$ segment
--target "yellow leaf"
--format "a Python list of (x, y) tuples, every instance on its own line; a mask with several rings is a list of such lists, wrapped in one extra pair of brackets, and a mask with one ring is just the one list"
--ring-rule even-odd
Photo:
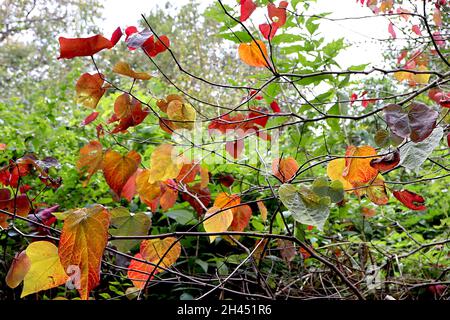
[(112, 71), (118, 74), (124, 75), (135, 79), (145, 80), (149, 80), (152, 76), (145, 72), (137, 72), (133, 71), (128, 63), (122, 61), (118, 61), (120, 62), (117, 62)]
[(333, 181), (334, 180), (338, 180), (342, 182), (344, 190), (352, 189), (353, 188), (352, 184), (343, 177), (342, 174), (344, 170), (345, 166), (345, 161), (344, 157), (339, 159), (335, 159), (329, 162), (328, 166), (327, 167), (327, 174), (329, 178)]
[(148, 179), (148, 183), (152, 184), (158, 181), (164, 181), (168, 179), (173, 179), (177, 177), (182, 167), (183, 163), (183, 157), (178, 155), (177, 154), (172, 145), (166, 144), (162, 144), (155, 149), (152, 154), (150, 161), (151, 167), (149, 170)]
[[(180, 256), (181, 252), (181, 247), (180, 243), (176, 238), (172, 237), (160, 239), (145, 240), (141, 243), (140, 252), (144, 259), (155, 264), (159, 264), (160, 267), (168, 268), (174, 264)], [(164, 270), (158, 267), (157, 272), (163, 271)]]
[(33, 293), (56, 287), (65, 283), (69, 278), (62, 265), (58, 253), (58, 248), (53, 243), (46, 241), (38, 241), (30, 244), (26, 250), (26, 254), (32, 264), (24, 279), (24, 284), (21, 296), (21, 298)]
[[(428, 83), (430, 78), (430, 74), (429, 74), (423, 73), (425, 74), (413, 74), (411, 80), (416, 83), (419, 84), (426, 84)], [(426, 66), (420, 65), (418, 69), (420, 71), (428, 71)]]
[(413, 74), (409, 72), (402, 71), (398, 71), (394, 73), (394, 76), (397, 81), (401, 82), (405, 80), (411, 80)]
[(196, 119), (196, 112), (194, 108), (188, 103), (183, 102), (179, 100), (173, 100), (168, 103), (166, 112), (168, 116), (169, 120), (171, 120), (173, 124), (176, 128), (182, 128), (190, 130), (194, 128), (194, 122)]
[(238, 50), (239, 56), (242, 61), (247, 64), (251, 66), (258, 67), (267, 67), (269, 59), (266, 46), (262, 41), (256, 40), (248, 44), (246, 43), (241, 43)]
[[(233, 220), (233, 213), (230, 209), (218, 212), (223, 209), (216, 207), (211, 207), (205, 214), (205, 219), (203, 223), (203, 226), (206, 232), (222, 232), (226, 231), (231, 224)], [(212, 235), (209, 236), (211, 244), (217, 236)]]

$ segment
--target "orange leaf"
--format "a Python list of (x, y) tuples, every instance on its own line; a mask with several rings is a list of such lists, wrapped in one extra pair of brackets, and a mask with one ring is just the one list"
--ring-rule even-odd
[(277, 158), (273, 160), (272, 165), (272, 171), (274, 175), (278, 178), (284, 183), (288, 181), (294, 177), (299, 167), (296, 160), (292, 157), (288, 157), (288, 158), (281, 159)]
[(142, 122), (146, 118), (150, 111), (147, 109), (142, 109), (142, 104), (132, 96), (126, 93), (124, 93), (118, 97), (115, 101), (114, 106), (114, 114), (109, 121), (110, 122), (120, 121), (118, 125), (110, 132), (112, 133), (125, 132), (129, 127), (136, 126)]
[[(224, 209), (214, 206), (208, 210), (205, 214), (205, 219), (203, 223), (204, 228), (206, 232), (211, 232), (213, 233), (218, 232), (222, 232), (226, 231), (231, 224), (233, 220), (233, 213), (231, 209), (220, 211)], [(215, 235), (209, 236), (211, 244), (218, 236)]]
[(102, 166), (103, 156), (103, 151), (101, 143), (98, 141), (91, 141), (80, 149), (80, 155), (76, 165), (79, 172), (83, 175), (87, 175), (83, 182), (84, 188), (88, 183), (93, 174), (100, 170)]
[(159, 196), (161, 192), (160, 183), (158, 182), (153, 183), (149, 183), (150, 170), (146, 169), (138, 173), (136, 177), (136, 190), (140, 197), (141, 201), (145, 203), (150, 206), (150, 204), (153, 200)]
[(114, 66), (112, 71), (118, 74), (124, 75), (135, 79), (144, 80), (148, 80), (152, 78), (153, 77), (149, 74), (145, 72), (137, 72), (133, 71), (128, 63), (122, 61), (118, 61)]
[(5, 279), (7, 285), (11, 288), (15, 288), (22, 282), (25, 277), (31, 266), (31, 262), (26, 254), (26, 250), (24, 250), (17, 254), (14, 258)]
[(105, 154), (103, 161), (103, 171), (106, 181), (110, 187), (117, 195), (121, 194), (123, 188), (127, 182), (130, 177), (134, 174), (138, 167), (140, 163), (141, 159), (140, 155), (136, 152), (132, 150), (126, 155), (122, 155), (117, 152), (112, 150), (108, 150)]
[[(359, 147), (349, 146), (347, 150), (345, 161), (346, 161), (345, 167), (342, 176), (352, 184), (357, 184), (366, 183), (370, 181), (378, 175), (378, 170), (370, 166), (370, 161), (378, 157), (376, 151), (373, 147), (369, 146), (365, 146)], [(352, 157), (366, 157), (364, 158), (350, 158)]]
[(240, 204), (241, 200), (239, 196), (235, 194), (231, 195), (228, 194), (224, 192), (218, 194), (215, 201), (213, 206), (219, 208), (224, 209), (232, 207), (231, 209), (233, 213), (234, 214), (237, 209), (236, 205), (237, 206)]
[[(150, 264), (139, 261), (132, 259), (128, 267), (128, 271), (127, 276), (132, 282), (134, 286), (140, 289), (144, 288), (147, 281), (149, 281), (150, 274), (153, 272), (154, 266)], [(138, 259), (145, 260), (140, 252), (133, 257)], [(153, 273), (152, 280), (154, 276), (157, 272)]]
[(269, 67), (268, 62), (269, 60), (266, 46), (262, 41), (256, 40), (248, 44), (246, 43), (241, 43), (238, 50), (239, 56), (242, 61), (247, 64), (251, 66), (258, 67)]
[[(180, 256), (181, 252), (181, 247), (180, 243), (176, 238), (172, 237), (166, 237), (168, 238), (146, 240), (142, 241), (140, 248), (140, 252), (145, 260), (149, 261), (160, 266), (164, 268), (168, 268), (174, 264)], [(158, 267), (157, 272), (161, 272), (164, 270)]]
[(385, 205), (388, 203), (389, 199), (386, 189), (384, 181), (381, 175), (367, 187), (367, 196), (374, 204), (381, 205)]
[(73, 268), (79, 268), (79, 286), (78, 290), (82, 299), (86, 301), (89, 297), (89, 292), (99, 284), (100, 280), (100, 269), (103, 253), (107, 243), (110, 218), (109, 212), (102, 206), (97, 204), (87, 208), (77, 209), (70, 213), (65, 219), (59, 243), (59, 255), (62, 264), (65, 270), (74, 270)]
[(201, 178), (200, 188), (206, 188), (208, 186), (209, 182), (209, 173), (207, 168), (202, 166), (200, 170), (200, 174)]
[(237, 207), (235, 211), (234, 213), (233, 211), (233, 218), (232, 222), (230, 226), (230, 230), (235, 231), (242, 231), (248, 226), (250, 219), (252, 215), (252, 210), (250, 206), (246, 205), (242, 205), (238, 207)]
[(104, 81), (101, 74), (97, 73), (92, 75), (88, 73), (84, 73), (78, 80), (75, 87), (76, 93), (76, 101), (81, 104), (88, 108), (95, 109), (99, 101), (104, 94), (106, 90), (103, 86)]
[(165, 211), (173, 207), (178, 197), (178, 190), (176, 189), (176, 185), (173, 185), (173, 180), (168, 180), (168, 182), (160, 184), (163, 186), (161, 194), (160, 201), (161, 208)]
[(178, 175), (175, 179), (180, 182), (185, 183), (185, 184), (193, 182), (195, 180), (195, 176), (200, 172), (200, 165), (193, 161), (190, 163), (184, 163)]
[(262, 201), (258, 201), (257, 203), (261, 216), (262, 220), (265, 221), (267, 220), (267, 216), (268, 212), (266, 207)]

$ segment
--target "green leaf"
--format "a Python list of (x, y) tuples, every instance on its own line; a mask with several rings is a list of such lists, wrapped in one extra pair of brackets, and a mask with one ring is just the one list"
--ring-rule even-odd
[[(137, 213), (130, 213), (127, 208), (119, 207), (111, 210), (111, 223), (110, 234), (114, 236), (142, 236), (147, 235), (150, 228), (151, 222), (149, 218), (146, 214), (141, 212)], [(112, 242), (120, 251), (124, 252), (128, 251), (140, 243), (139, 239), (135, 240), (133, 239), (131, 240), (113, 240)]]
[(279, 196), (281, 201), (292, 214), (295, 220), (301, 223), (308, 225), (316, 226), (319, 230), (323, 230), (323, 226), (329, 215), (329, 209), (330, 197), (321, 197), (309, 189), (304, 187), (298, 188), (290, 184), (283, 184), (279, 189)]
[(314, 24), (314, 21), (318, 19), (317, 17), (310, 17), (306, 22), (306, 27), (308, 31), (312, 36), (318, 28), (319, 26), (319, 24)]
[(390, 135), (389, 131), (384, 129), (379, 129), (375, 134), (374, 140), (378, 147), (384, 147), (388, 146), (390, 139)]
[(336, 203), (341, 202), (344, 198), (344, 188), (343, 183), (339, 180), (335, 180), (330, 183), (330, 187), (328, 196), (329, 196), (332, 202)]
[(316, 85), (321, 82), (325, 80), (332, 80), (334, 79), (333, 76), (329, 75), (316, 75), (318, 76), (313, 76), (304, 78), (296, 82), (297, 85), (305, 85), (314, 84)]
[(332, 202), (336, 203), (342, 201), (344, 197), (344, 190), (342, 182), (338, 180), (335, 180), (330, 183), (327, 178), (323, 177), (318, 177), (313, 183), (312, 188), (313, 192), (322, 197), (329, 197)]
[(218, 37), (233, 41), (233, 42), (237, 43), (241, 43), (242, 42), (247, 43), (252, 41), (252, 37), (246, 32), (242, 31), (235, 31), (237, 32), (221, 33), (217, 35)]
[(436, 127), (433, 131), (426, 139), (420, 142), (416, 143), (411, 141), (405, 144), (400, 150), (400, 161), (399, 165), (409, 169), (417, 172), (420, 168), (423, 163), (438, 145), (443, 136), (443, 127)]
[(355, 65), (348, 68), (349, 71), (364, 71), (365, 69), (369, 64), (362, 64), (360, 65)]
[(344, 46), (343, 39), (341, 38), (342, 39), (335, 40), (329, 43), (322, 48), (324, 54), (329, 57), (335, 57)]
[(166, 212), (165, 215), (170, 218), (175, 220), (178, 224), (184, 225), (196, 223), (197, 221), (194, 216), (192, 211), (185, 210), (171, 210), (173, 211)]

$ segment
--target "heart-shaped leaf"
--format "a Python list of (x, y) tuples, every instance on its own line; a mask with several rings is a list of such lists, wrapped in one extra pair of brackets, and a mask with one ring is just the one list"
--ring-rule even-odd
[(279, 196), (281, 201), (292, 214), (295, 220), (303, 224), (315, 226), (320, 230), (323, 230), (323, 227), (329, 215), (329, 211), (330, 197), (320, 197), (312, 191), (304, 187), (298, 188), (296, 186), (289, 184), (283, 184), (279, 189)]

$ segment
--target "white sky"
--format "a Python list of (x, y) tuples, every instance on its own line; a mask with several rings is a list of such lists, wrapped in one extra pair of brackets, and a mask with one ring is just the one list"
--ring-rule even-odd
[[(385, 39), (390, 37), (387, 31), (388, 22), (384, 16), (366, 19), (348, 20), (336, 22), (332, 22), (324, 20), (321, 21), (319, 30), (327, 41), (343, 37), (353, 45), (344, 51), (337, 59), (343, 68), (353, 65), (368, 63), (375, 63), (381, 60), (381, 53), (383, 48), (380, 47), (380, 42), (374, 41), (370, 37)], [(104, 14), (105, 20), (99, 25), (105, 35), (109, 34), (118, 26), (125, 27), (131, 25), (136, 25), (140, 17), (141, 13), (147, 13), (159, 4), (162, 8), (167, 1), (163, 0), (156, 1), (152, 0), (104, 0)], [(336, 18), (368, 16), (374, 16), (369, 8), (360, 6), (355, 0), (317, 0), (317, 4), (312, 6), (309, 13), (314, 14), (325, 12), (333, 12), (329, 17)], [(178, 7), (188, 2), (188, 0), (170, 0), (171, 4)], [(215, 0), (201, 0), (203, 8)], [(259, 8), (254, 14), (258, 14), (259, 9), (261, 15), (265, 13), (265, 8)], [(236, 4), (237, 0), (225, 0), (224, 3)]]

